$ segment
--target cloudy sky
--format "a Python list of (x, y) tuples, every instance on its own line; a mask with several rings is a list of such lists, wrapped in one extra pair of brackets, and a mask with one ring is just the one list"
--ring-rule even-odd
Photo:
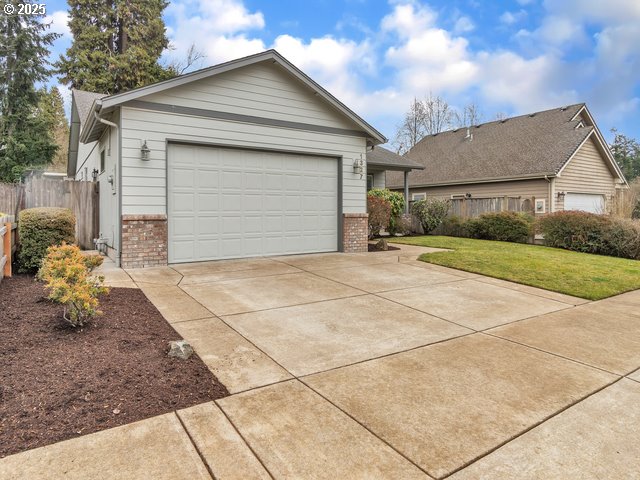
[[(513, 115), (585, 101), (608, 139), (612, 127), (640, 139), (640, 0), (504, 0), (500, 1), (460, 0), (413, 1), (409, 0), (302, 0), (172, 0), (164, 15), (172, 50), (165, 52), (165, 60), (182, 56), (192, 43), (206, 55), (201, 68), (273, 47), (391, 139), (412, 97), (432, 93), (443, 97), (458, 108), (472, 101), (479, 105), (485, 121), (491, 121), (498, 112)], [(47, 1), (47, 12), (54, 29), (63, 35), (56, 44), (52, 55), (56, 57), (70, 45), (65, 1)]]

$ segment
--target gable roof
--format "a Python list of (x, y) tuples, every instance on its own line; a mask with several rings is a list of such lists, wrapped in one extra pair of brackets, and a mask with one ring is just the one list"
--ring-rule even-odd
[[(263, 52), (202, 69), (167, 80), (125, 92), (101, 98), (96, 100), (93, 108), (104, 114), (109, 112), (121, 104), (172, 88), (260, 62), (271, 61), (280, 65), (296, 78), (310, 88), (319, 96), (361, 128), (371, 139), (372, 144), (382, 144), (387, 142), (386, 138), (378, 131), (307, 75), (287, 60), (275, 50), (271, 49)], [(105, 127), (94, 119), (96, 118), (88, 118), (87, 126), (83, 129), (80, 140), (84, 142), (95, 140)]]
[(72, 89), (72, 96), (71, 117), (67, 169), (67, 176), (74, 177), (76, 172), (79, 139), (82, 128), (85, 125), (93, 106), (94, 102), (104, 97), (106, 95), (76, 89)]
[[(423, 165), (426, 170), (410, 172), (409, 177), (410, 187), (512, 180), (518, 179), (552, 177), (557, 176), (579, 148), (589, 137), (594, 139), (613, 174), (624, 181), (622, 174), (584, 104), (577, 104), (481, 124), (473, 127), (453, 130), (425, 137), (407, 153), (406, 157)], [(387, 184), (392, 187), (402, 187), (402, 177), (390, 171), (387, 175)]]
[(384, 168), (386, 170), (391, 170), (406, 171), (416, 169), (421, 170), (425, 168), (424, 166), (419, 163), (413, 161), (406, 157), (397, 154), (381, 146), (375, 146), (372, 150), (367, 152), (366, 157), (368, 166)]

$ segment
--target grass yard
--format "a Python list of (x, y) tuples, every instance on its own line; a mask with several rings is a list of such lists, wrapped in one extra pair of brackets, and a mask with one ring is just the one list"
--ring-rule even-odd
[(441, 236), (419, 236), (421, 237), (394, 238), (392, 242), (429, 247), (453, 249), (453, 252), (439, 252), (423, 254), (419, 259), (426, 262), (498, 278), (545, 289), (591, 300), (601, 299), (632, 290), (640, 289), (640, 261), (573, 252), (560, 249), (541, 246)]

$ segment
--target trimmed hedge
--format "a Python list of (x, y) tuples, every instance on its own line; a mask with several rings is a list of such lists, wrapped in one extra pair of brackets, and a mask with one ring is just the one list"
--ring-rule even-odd
[(70, 209), (50, 207), (42, 207), (22, 210), (19, 215), (18, 222), (18, 231), (20, 242), (20, 250), (18, 254), (18, 259), (21, 271), (30, 272), (38, 270), (49, 246), (60, 245), (64, 242), (71, 244), (75, 242), (75, 218)]
[(530, 214), (511, 212), (500, 212), (496, 213), (486, 213), (476, 218), (468, 219), (464, 224), (464, 228), (468, 236), (472, 238), (480, 239), (522, 243), (527, 243), (533, 233), (534, 227), (534, 219)]
[(387, 229), (389, 225), (391, 214), (391, 206), (390, 202), (383, 198), (371, 195), (367, 195), (367, 199), (368, 223), (369, 239), (379, 235), (382, 229)]
[(547, 215), (538, 221), (538, 229), (544, 236), (546, 245), (553, 247), (575, 251), (634, 259), (640, 259), (640, 221), (619, 218), (578, 211), (563, 211)]
[(387, 230), (392, 235), (399, 233), (401, 228), (399, 224), (400, 222), (400, 218), (404, 210), (405, 204), (405, 200), (402, 193), (389, 190), (390, 189), (372, 188), (366, 195), (381, 198), (389, 202), (391, 206), (391, 214)]

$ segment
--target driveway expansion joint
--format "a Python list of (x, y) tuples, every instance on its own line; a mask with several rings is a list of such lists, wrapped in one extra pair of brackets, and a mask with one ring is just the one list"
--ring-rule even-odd
[(202, 463), (206, 469), (212, 480), (217, 480), (211, 469), (209, 465), (196, 443), (193, 439), (190, 432), (189, 432), (177, 411), (172, 412), (176, 417), (178, 421), (189, 440), (192, 446), (198, 455)]

